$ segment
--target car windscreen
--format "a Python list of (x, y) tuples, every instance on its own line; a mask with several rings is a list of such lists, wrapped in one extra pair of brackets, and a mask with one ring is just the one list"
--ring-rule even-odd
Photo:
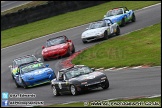
[(123, 11), (120, 7), (119, 9), (114, 9), (107, 12), (106, 17), (108, 17), (118, 15), (123, 14)]
[(89, 74), (89, 73), (93, 72), (92, 69), (91, 69), (88, 67), (78, 67), (80, 68), (75, 68), (71, 69), (64, 74), (67, 76), (68, 80), (69, 79), (80, 76), (85, 74)]
[(99, 22), (95, 22), (90, 24), (89, 29), (94, 29), (102, 27), (105, 27), (106, 25), (105, 21), (101, 21)]
[(15, 61), (18, 66), (22, 64), (29, 63), (37, 61), (37, 59), (35, 57), (31, 56), (29, 57), (23, 57), (20, 59), (16, 59)]
[(30, 64), (20, 67), (22, 75), (23, 73), (27, 73), (35, 70), (40, 69), (45, 67), (43, 63), (32, 63), (34, 64)]
[(61, 37), (57, 38), (51, 39), (46, 42), (46, 47), (48, 47), (56, 45), (61, 44), (66, 42), (64, 37)]

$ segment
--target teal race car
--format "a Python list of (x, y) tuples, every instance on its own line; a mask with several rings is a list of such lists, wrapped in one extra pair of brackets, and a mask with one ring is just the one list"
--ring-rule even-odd
[(115, 8), (110, 10), (106, 13), (106, 16), (105, 14), (103, 20), (107, 21), (107, 19), (109, 19), (114, 23), (116, 23), (120, 26), (125, 26), (127, 22), (131, 22), (129, 21), (133, 22), (137, 21), (136, 20), (135, 14), (133, 10), (128, 10), (127, 7), (117, 7), (119, 8)]

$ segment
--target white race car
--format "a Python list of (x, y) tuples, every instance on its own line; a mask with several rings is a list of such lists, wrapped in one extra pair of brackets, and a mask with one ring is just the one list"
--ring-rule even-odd
[(120, 34), (120, 29), (118, 24), (116, 23), (111, 23), (113, 22), (109, 19), (105, 19), (107, 20), (103, 20), (91, 23), (89, 26), (89, 28), (87, 28), (87, 30), (82, 33), (81, 38), (83, 43), (87, 43), (87, 42), (102, 38), (106, 40), (107, 39), (108, 39), (110, 35), (115, 35), (113, 34), (118, 35)]

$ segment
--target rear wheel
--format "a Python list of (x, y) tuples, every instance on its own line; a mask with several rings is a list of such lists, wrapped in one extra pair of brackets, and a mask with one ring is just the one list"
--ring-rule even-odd
[(60, 95), (56, 88), (54, 87), (56, 86), (52, 86), (53, 94), (55, 96), (59, 96)]
[(135, 17), (134, 13), (133, 13), (131, 21), (134, 22), (136, 21), (136, 17)]
[(109, 87), (109, 82), (107, 78), (104, 84), (103, 83), (101, 87), (104, 89), (108, 89)]
[(73, 85), (70, 86), (70, 91), (72, 95), (77, 95), (78, 93), (78, 92), (75, 86)]
[(108, 38), (108, 34), (106, 30), (104, 33), (104, 39), (107, 40)]

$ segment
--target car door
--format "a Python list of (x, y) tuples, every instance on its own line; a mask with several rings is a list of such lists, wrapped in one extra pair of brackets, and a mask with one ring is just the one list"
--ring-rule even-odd
[(68, 91), (68, 80), (66, 78), (65, 74), (63, 74), (63, 80), (61, 84), (62, 84), (62, 90), (64, 91)]
[(60, 92), (66, 92), (68, 90), (67, 87), (67, 81), (65, 79), (65, 75), (64, 74), (60, 72), (58, 76), (58, 80), (56, 84), (57, 87)]

